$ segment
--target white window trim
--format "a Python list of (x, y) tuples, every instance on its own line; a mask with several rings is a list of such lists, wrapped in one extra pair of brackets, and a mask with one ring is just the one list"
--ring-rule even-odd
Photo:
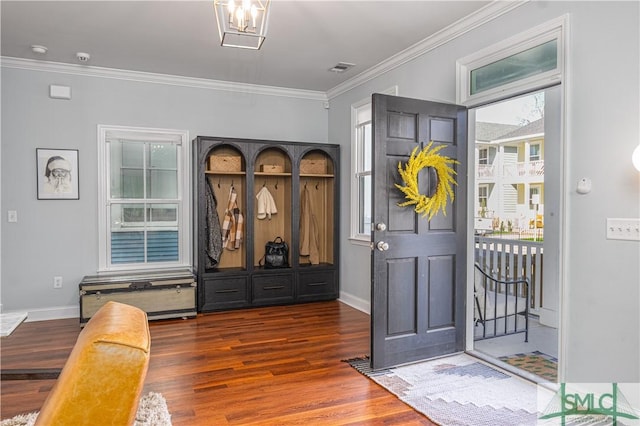
[[(359, 156), (356, 127), (357, 119), (357, 112), (360, 107), (373, 103), (370, 96), (351, 105), (351, 168), (350, 172), (351, 188), (351, 201), (350, 238), (351, 242), (357, 245), (364, 245), (369, 246), (371, 242), (371, 235), (359, 234), (359, 213), (360, 207), (358, 179), (357, 172), (359, 168), (358, 160)], [(394, 96), (398, 96), (398, 86), (395, 85), (382, 91), (374, 92)], [(372, 114), (372, 123), (374, 118)]]
[[(456, 62), (457, 81), (456, 92), (457, 103), (469, 107), (491, 102), (544, 88), (561, 82), (565, 66), (565, 46), (568, 23), (568, 16), (565, 15), (555, 19), (462, 58)], [(557, 68), (509, 83), (472, 95), (470, 91), (470, 76), (472, 71), (479, 68), (555, 39), (557, 40)]]
[[(189, 132), (184, 130), (134, 127), (125, 126), (98, 125), (97, 130), (98, 184), (98, 225), (99, 251), (98, 272), (107, 272), (141, 270), (175, 269), (191, 267), (191, 238), (192, 234), (191, 211), (191, 178)], [(178, 199), (183, 201), (178, 216), (179, 242), (179, 263), (160, 263), (132, 265), (109, 265), (110, 245), (107, 219), (109, 206), (108, 201), (109, 182), (108, 181), (110, 166), (106, 140), (108, 134), (110, 138), (116, 138), (120, 135), (129, 139), (135, 139), (136, 135), (140, 135), (140, 139), (151, 142), (155, 139), (153, 134), (157, 134), (157, 141), (167, 141), (171, 140), (181, 145), (178, 160), (180, 167), (180, 183), (178, 187)]]

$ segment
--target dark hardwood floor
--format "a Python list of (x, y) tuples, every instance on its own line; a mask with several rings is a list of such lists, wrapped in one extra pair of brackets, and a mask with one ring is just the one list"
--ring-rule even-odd
[[(337, 301), (279, 307), (272, 307), (199, 315), (196, 319), (151, 321), (150, 326), (152, 341), (150, 366), (146, 379), (144, 392), (159, 392), (166, 398), (174, 426), (185, 425), (278, 425), (293, 424), (316, 425), (326, 424), (399, 425), (432, 425), (430, 421), (341, 360), (369, 354), (369, 316)], [(59, 320), (24, 323), (11, 335), (0, 340), (2, 368), (51, 368), (62, 367), (80, 331), (78, 319)], [(53, 380), (36, 381), (5, 381), (1, 383), (0, 416), (4, 419), (19, 414), (38, 410), (53, 385)]]

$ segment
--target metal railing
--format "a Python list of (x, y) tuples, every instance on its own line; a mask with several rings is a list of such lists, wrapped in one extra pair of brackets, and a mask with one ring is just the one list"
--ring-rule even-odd
[[(543, 243), (513, 239), (506, 239), (491, 237), (475, 236), (475, 261), (489, 274), (503, 280), (513, 280), (521, 278), (528, 278), (531, 286), (531, 300), (530, 312), (535, 313), (542, 307), (542, 297), (544, 289), (542, 277), (543, 267)], [(525, 297), (523, 293), (516, 296)]]

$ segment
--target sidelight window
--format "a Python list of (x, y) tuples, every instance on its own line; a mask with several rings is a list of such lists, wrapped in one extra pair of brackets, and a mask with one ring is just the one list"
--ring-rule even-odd
[(355, 237), (368, 238), (371, 233), (371, 209), (372, 205), (371, 194), (371, 170), (372, 154), (371, 147), (372, 141), (371, 104), (366, 104), (357, 109), (357, 121), (355, 131), (355, 148), (356, 154), (355, 163), (355, 177), (357, 188), (357, 195), (358, 205), (356, 206), (357, 216), (357, 225), (355, 231)]

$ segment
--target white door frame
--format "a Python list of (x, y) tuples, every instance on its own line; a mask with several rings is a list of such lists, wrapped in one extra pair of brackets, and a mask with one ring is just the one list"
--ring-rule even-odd
[[(569, 66), (568, 60), (569, 56), (569, 15), (564, 15), (457, 61), (457, 103), (469, 107), (468, 126), (469, 148), (473, 146), (472, 141), (475, 141), (475, 108), (486, 104), (500, 101), (560, 84), (559, 98), (559, 111), (555, 109), (554, 114), (559, 114), (560, 156), (555, 166), (559, 167), (558, 188), (560, 192), (558, 209), (559, 223), (558, 237), (559, 253), (557, 276), (559, 284), (557, 297), (559, 310), (558, 339), (558, 382), (564, 382), (566, 367), (565, 362), (568, 321), (565, 296), (566, 252), (566, 170), (567, 112), (566, 101), (569, 89), (567, 78)], [(550, 36), (558, 38), (558, 69), (554, 72), (549, 72), (498, 87), (477, 95), (469, 95), (470, 70), (501, 59), (549, 39)], [(469, 232), (468, 237), (466, 313), (468, 318), (473, 318), (474, 241), (473, 232)], [(467, 200), (469, 209), (473, 209), (475, 180), (474, 173), (468, 173), (468, 185)], [(466, 351), (472, 351), (474, 346), (474, 332), (473, 321), (467, 321), (466, 340)], [(467, 165), (475, 165), (474, 150), (468, 149)], [(473, 230), (473, 214), (468, 215), (467, 228)]]

